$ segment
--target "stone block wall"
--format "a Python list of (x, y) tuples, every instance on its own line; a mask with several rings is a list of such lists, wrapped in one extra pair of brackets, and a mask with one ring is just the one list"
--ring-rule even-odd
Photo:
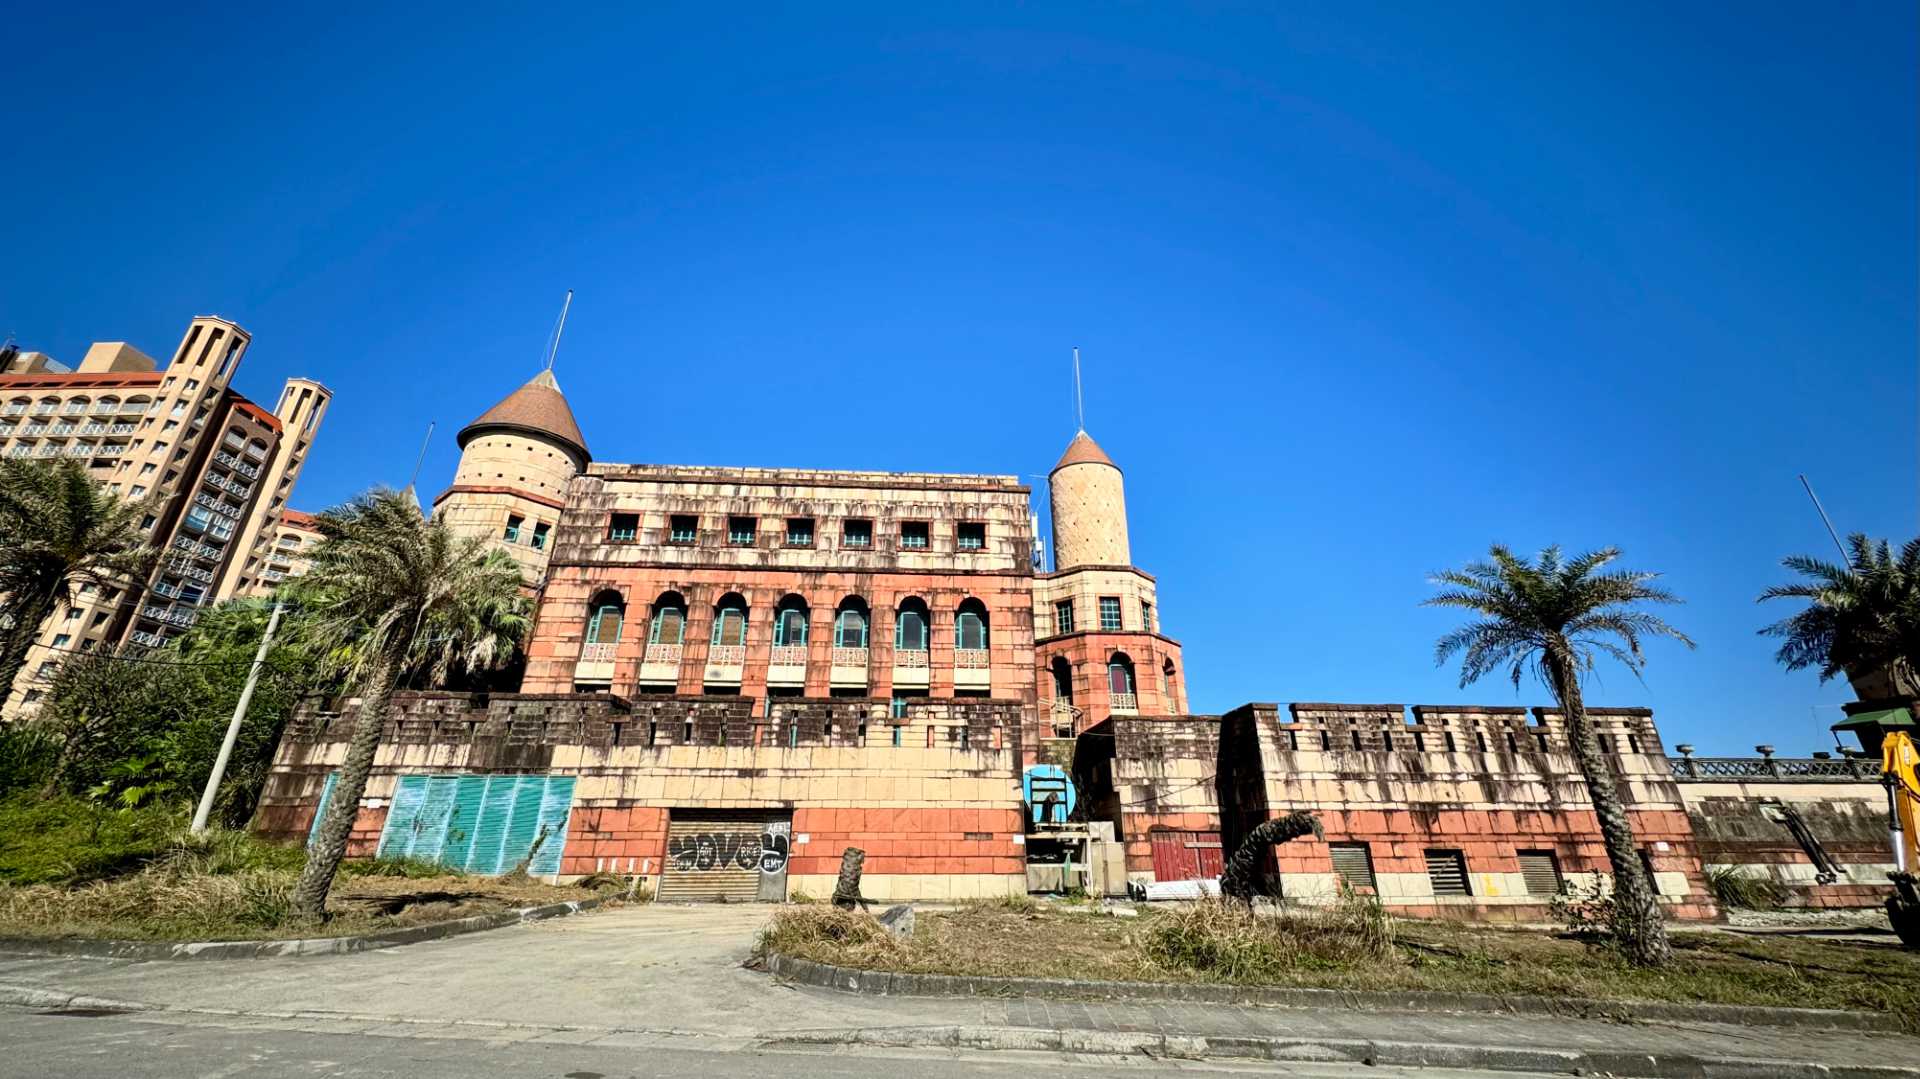
[[(1810, 908), (1878, 908), (1892, 892), (1887, 876), (1893, 869), (1884, 789), (1876, 782), (1863, 779), (1769, 776), (1768, 770), (1783, 771), (1779, 762), (1755, 758), (1742, 762), (1749, 768), (1720, 770), (1748, 772), (1745, 778), (1681, 778), (1677, 785), (1687, 809), (1703, 863), (1708, 870), (1732, 869), (1746, 875), (1769, 878), (1787, 887), (1786, 906)], [(1841, 877), (1828, 885), (1816, 881), (1816, 866), (1769, 804), (1792, 804), (1822, 847), (1841, 866)]]
[[(789, 890), (826, 895), (844, 846), (867, 850), (865, 895), (875, 899), (993, 896), (1024, 892), (1024, 854), (1017, 766), (1021, 753), (1021, 702), (988, 699), (916, 700), (896, 719), (885, 700), (843, 698), (779, 700), (770, 716), (751, 698), (716, 696), (627, 699), (604, 694), (493, 695), (400, 694), (387, 727), (356, 828), (352, 854), (372, 854), (398, 775), (418, 773), (575, 775), (574, 804), (560, 873), (567, 877), (600, 870), (657, 874), (667, 853), (667, 823), (674, 809), (759, 809), (792, 811), (794, 842), (787, 869)], [(303, 840), (325, 777), (344, 760), (352, 713), (303, 708), (284, 737), (253, 825), (273, 839)]]
[(1221, 827), (1215, 779), (1220, 748), (1219, 717), (1115, 717), (1081, 734), (1075, 756), (1075, 782), (1086, 799), (1088, 819), (1114, 822), (1125, 852), (1128, 879), (1150, 882), (1155, 879), (1151, 838), (1156, 831), (1219, 833)]
[[(1331, 844), (1365, 844), (1381, 900), (1407, 914), (1529, 921), (1547, 916), (1551, 896), (1529, 893), (1518, 859), (1521, 851), (1550, 851), (1564, 881), (1609, 889), (1612, 877), (1579, 769), (1566, 745), (1562, 718), (1552, 710), (1461, 706), (1416, 706), (1376, 705), (1298, 703), (1288, 706), (1250, 704), (1223, 717), (1218, 785), (1224, 802), (1223, 845), (1229, 854), (1253, 824), (1295, 809), (1312, 810), (1326, 830), (1324, 840), (1297, 840), (1277, 847), (1273, 866), (1284, 895), (1308, 901), (1328, 901), (1338, 894)], [(1664, 904), (1678, 917), (1716, 918), (1686, 813), (1647, 709), (1596, 709), (1592, 712)], [(1468, 896), (1436, 895), (1426, 859), (1429, 851), (1458, 851), (1466, 866)]]

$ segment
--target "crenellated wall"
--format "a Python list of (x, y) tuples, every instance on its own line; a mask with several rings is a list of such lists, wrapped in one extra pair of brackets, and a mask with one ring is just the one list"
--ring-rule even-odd
[[(757, 699), (725, 696), (623, 698), (602, 694), (497, 695), (403, 694), (397, 697), (354, 832), (352, 853), (371, 854), (400, 774), (521, 774), (577, 777), (560, 873), (569, 877), (601, 869), (657, 873), (667, 855), (667, 825), (675, 810), (752, 809), (791, 810), (793, 845), (786, 867), (788, 890), (828, 895), (843, 847), (866, 850), (864, 895), (876, 899), (989, 896), (1021, 893), (1026, 886), (1018, 775), (1021, 703), (981, 699), (915, 701), (897, 718), (883, 700), (846, 698), (778, 700), (770, 717)], [(304, 709), (292, 721), (276, 757), (253, 827), (269, 837), (296, 840), (306, 836), (326, 776), (343, 762), (353, 715)]]

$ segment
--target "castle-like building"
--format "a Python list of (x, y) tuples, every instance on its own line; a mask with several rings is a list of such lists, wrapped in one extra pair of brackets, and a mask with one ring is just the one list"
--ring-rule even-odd
[[(1226, 850), (1260, 820), (1292, 808), (1315, 810), (1327, 834), (1283, 846), (1266, 867), (1273, 889), (1311, 902), (1361, 887), (1402, 912), (1535, 919), (1570, 884), (1606, 884), (1608, 861), (1558, 714), (1546, 708), (1251, 703), (1223, 716), (1191, 715), (1180, 643), (1164, 633), (1154, 577), (1132, 563), (1123, 471), (1084, 430), (1073, 437), (1048, 476), (1053, 568), (1041, 568), (1030, 489), (1013, 476), (597, 463), (553, 375), (544, 371), (460, 431), (460, 465), (434, 510), (459, 530), (489, 538), (517, 560), (539, 605), (517, 694), (400, 693), (353, 835), (357, 851), (440, 858), (485, 873), (530, 859), (538, 874), (633, 873), (656, 882), (660, 899), (772, 899), (829, 892), (844, 848), (866, 851), (865, 893), (873, 899), (990, 896), (1068, 886), (1116, 893), (1130, 884), (1217, 876)], [(1740, 770), (1704, 774), (1669, 759), (1646, 709), (1593, 710), (1661, 899), (1677, 917), (1715, 916), (1703, 866), (1743, 859), (1793, 875), (1792, 849), (1727, 839), (1749, 831)], [(308, 709), (288, 729), (255, 826), (290, 839), (308, 833), (344, 755), (351, 714)], [(1877, 867), (1871, 793), (1802, 787), (1859, 849), (1857, 889), (1869, 899)], [(1839, 897), (1829, 880), (1806, 894)]]

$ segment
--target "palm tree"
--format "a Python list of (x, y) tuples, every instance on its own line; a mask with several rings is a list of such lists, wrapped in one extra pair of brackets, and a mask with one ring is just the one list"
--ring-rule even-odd
[(107, 586), (143, 578), (156, 556), (140, 523), (149, 508), (145, 502), (126, 502), (89, 477), (85, 468), (70, 459), (47, 462), (0, 458), (0, 706), (4, 706), (44, 619), (56, 609), (71, 603), (75, 585)]
[(436, 684), (456, 669), (485, 670), (509, 658), (531, 622), (517, 564), (479, 537), (461, 537), (439, 519), (427, 520), (406, 496), (383, 488), (318, 516), (316, 524), (323, 540), (313, 548), (311, 568), (291, 591), (303, 610), (302, 627), (329, 662), (354, 682), (361, 697), (346, 757), (293, 898), (294, 913), (309, 918), (321, 917), (370, 773), (393, 692), (402, 678), (415, 673)]
[[(1804, 582), (1767, 588), (1758, 599), (1804, 599), (1809, 605), (1797, 614), (1761, 629), (1762, 634), (1784, 639), (1775, 657), (1788, 671), (1818, 666), (1822, 682), (1844, 672), (1864, 697), (1920, 694), (1920, 538), (1907, 542), (1896, 557), (1889, 544), (1856, 532), (1848, 538), (1849, 564), (1843, 567), (1804, 555), (1788, 556), (1782, 564), (1805, 578)], [(1882, 674), (1892, 685), (1865, 691), (1861, 687)]]
[(1642, 864), (1609, 758), (1603, 755), (1583, 702), (1579, 676), (1593, 669), (1595, 652), (1613, 657), (1638, 675), (1644, 666), (1642, 638), (1671, 637), (1691, 647), (1693, 641), (1654, 615), (1631, 608), (1636, 603), (1680, 603), (1676, 596), (1650, 583), (1658, 574), (1635, 571), (1598, 572), (1619, 556), (1618, 548), (1606, 548), (1564, 561), (1558, 546), (1546, 548), (1534, 563), (1497, 544), (1490, 549), (1490, 561), (1434, 574), (1431, 581), (1448, 589), (1427, 600), (1424, 605), (1462, 608), (1485, 616), (1439, 639), (1435, 659), (1442, 665), (1458, 653), (1462, 658), (1461, 687), (1504, 667), (1517, 688), (1530, 670), (1553, 692), (1565, 717), (1568, 738), (1581, 771), (1602, 833), (1614, 879), (1613, 932), (1623, 952), (1633, 963), (1652, 966), (1669, 960), (1671, 950), (1650, 883)]

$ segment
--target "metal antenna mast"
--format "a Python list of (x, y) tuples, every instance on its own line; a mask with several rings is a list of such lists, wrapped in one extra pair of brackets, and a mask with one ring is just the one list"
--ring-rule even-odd
[(407, 487), (411, 489), (415, 486), (419, 472), (423, 466), (424, 458), (426, 452), (436, 425), (436, 421), (430, 421), (427, 431), (416, 459), (416, 463), (408, 481)]
[(1805, 475), (1800, 473), (1799, 478), (1842, 558), (1842, 563), (1850, 569), (1853, 568), (1852, 561), (1836, 530)]
[(1073, 347), (1074, 384), (1078, 430), (1081, 434), (1085, 432), (1082, 381), (1079, 351), (1078, 347)]
[(545, 366), (546, 371), (551, 372), (554, 364), (573, 294), (573, 290), (567, 290), (563, 308), (551, 338)]

